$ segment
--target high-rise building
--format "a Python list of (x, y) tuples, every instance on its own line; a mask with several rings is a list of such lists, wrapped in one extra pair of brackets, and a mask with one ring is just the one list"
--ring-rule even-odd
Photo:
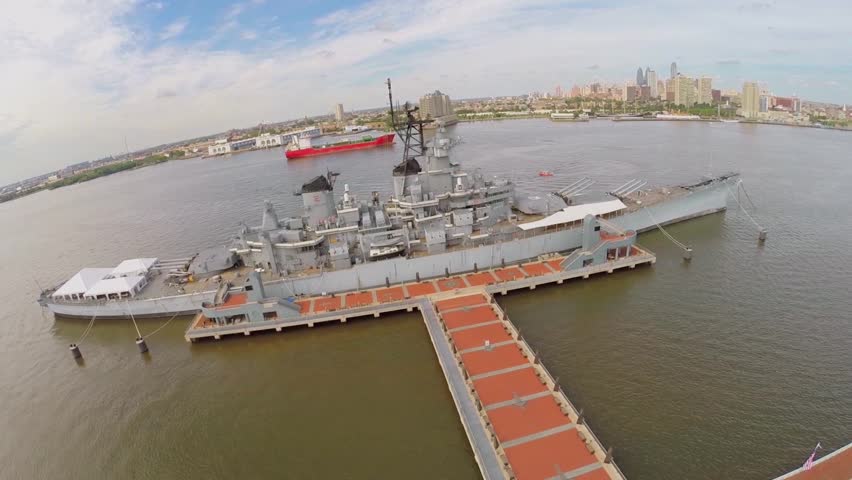
[(654, 99), (658, 98), (659, 94), (658, 90), (657, 77), (655, 70), (646, 69), (645, 76), (646, 83), (650, 88), (650, 97)]
[(338, 103), (335, 107), (335, 120), (339, 122), (343, 121), (344, 119), (345, 112), (342, 104)]
[(420, 113), (422, 118), (436, 118), (447, 115), (451, 115), (453, 112), (450, 97), (437, 90), (435, 92), (426, 94), (420, 98)]
[(666, 83), (662, 80), (657, 80), (657, 89), (656, 91), (657, 93), (655, 98), (660, 98), (664, 100), (666, 99), (666, 91), (667, 93)]
[(721, 102), (721, 90), (716, 89), (712, 89), (711, 92), (711, 96), (714, 103), (718, 103)]
[(758, 84), (755, 82), (746, 82), (743, 84), (742, 99), (742, 115), (747, 118), (754, 118), (758, 115), (760, 107), (760, 93)]
[(712, 104), (713, 100), (712, 93), (712, 78), (707, 76), (702, 76), (698, 81), (698, 97), (697, 102), (701, 104)]
[(673, 102), (677, 105), (688, 107), (690, 107), (695, 104), (695, 91), (696, 89), (694, 80), (689, 77), (682, 75), (677, 75), (673, 82), (674, 98)]
[(671, 79), (675, 79), (677, 77), (678, 71), (676, 62), (672, 62), (671, 64), (670, 77)]
[(637, 86), (641, 86), (645, 84), (645, 80), (643, 72), (640, 66), (637, 70), (636, 79), (636, 84)]
[(622, 100), (625, 102), (631, 102), (636, 100), (640, 93), (640, 87), (633, 85), (626, 84), (623, 88), (622, 95)]

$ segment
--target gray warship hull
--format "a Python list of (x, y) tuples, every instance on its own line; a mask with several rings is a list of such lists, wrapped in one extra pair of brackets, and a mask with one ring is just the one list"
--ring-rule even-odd
[[(496, 240), (488, 244), (420, 256), (392, 258), (356, 264), (348, 268), (324, 271), (319, 273), (294, 275), (267, 281), (265, 287), (268, 294), (283, 297), (302, 295), (318, 295), (356, 290), (415, 281), (418, 276), (423, 279), (470, 271), (476, 267), (481, 269), (522, 262), (542, 255), (573, 250), (581, 246), (582, 227), (574, 226), (550, 232), (526, 235), (515, 232), (512, 238)], [(612, 217), (607, 220), (626, 230), (644, 232), (665, 225), (724, 211), (730, 194), (730, 178), (689, 189), (688, 193)], [(136, 317), (163, 317), (181, 314), (194, 314), (201, 310), (202, 303), (213, 301), (217, 291), (212, 290), (153, 298), (140, 298), (117, 301), (86, 302), (60, 301), (47, 298), (41, 303), (56, 315), (67, 317), (129, 318), (129, 311)]]

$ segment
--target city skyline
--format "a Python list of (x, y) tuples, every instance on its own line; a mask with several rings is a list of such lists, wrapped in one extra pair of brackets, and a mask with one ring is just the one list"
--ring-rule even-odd
[[(355, 110), (384, 104), (383, 78), (393, 77), (398, 97), (411, 100), (437, 88), (456, 98), (513, 95), (562, 83), (589, 83), (598, 79), (627, 80), (638, 65), (651, 67), (659, 81), (666, 79), (671, 61), (693, 78), (710, 75), (715, 88), (739, 88), (749, 80), (771, 85), (778, 94), (840, 104), (852, 102), (852, 81), (845, 41), (852, 5), (839, 1), (822, 10), (789, 2), (721, 2), (680, 11), (663, 2), (640, 2), (632, 6), (604, 2), (592, 8), (570, 2), (541, 0), (531, 3), (477, 0), (460, 4), (434, 0), (407, 3), (371, 1), (349, 6), (339, 2), (297, 5), (258, 0), (239, 3), (215, 1), (196, 8), (166, 1), (139, 2), (118, 0), (94, 8), (72, 0), (62, 0), (50, 7), (17, 3), (7, 9), (7, 23), (0, 31), (0, 65), (6, 73), (0, 83), (7, 96), (0, 118), (0, 185), (67, 165), (125, 151), (124, 138), (133, 150), (253, 124), (329, 113), (329, 106), (339, 102)], [(666, 25), (658, 34), (648, 34), (648, 24)]]

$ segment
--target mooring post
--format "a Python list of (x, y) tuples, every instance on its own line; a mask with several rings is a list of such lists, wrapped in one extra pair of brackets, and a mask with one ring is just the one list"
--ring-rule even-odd
[(144, 354), (144, 353), (148, 352), (148, 348), (144, 338), (142, 337), (137, 337), (135, 342), (138, 348), (140, 353)]
[(610, 446), (607, 450), (606, 457), (605, 455), (604, 463), (608, 464), (612, 463), (613, 457), (613, 450), (614, 450), (612, 446)]

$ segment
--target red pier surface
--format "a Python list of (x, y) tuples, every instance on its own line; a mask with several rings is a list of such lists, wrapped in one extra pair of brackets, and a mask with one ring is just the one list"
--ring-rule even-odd
[(378, 147), (378, 146), (391, 145), (393, 142), (395, 134), (391, 133), (366, 141), (355, 142), (343, 144), (313, 147), (295, 150), (286, 150), (285, 155), (288, 160), (335, 153), (352, 150), (357, 150)]
[[(435, 306), (454, 345), (463, 368), (471, 380), (474, 394), (484, 412), (510, 467), (514, 479), (521, 480), (549, 480), (566, 474), (571, 478), (582, 480), (602, 480), (621, 477), (610, 473), (594, 452), (598, 446), (588, 442), (588, 434), (579, 433), (579, 427), (572, 419), (535, 365), (535, 360), (525, 354), (520, 341), (515, 339), (500, 319), (499, 307), (492, 304), (489, 295), (471, 294), (435, 301)], [(547, 268), (543, 262), (524, 266), (523, 270), (515, 268), (499, 270), (509, 278), (547, 274)]]
[(806, 470), (802, 467), (778, 478), (774, 480), (847, 480), (852, 479), (852, 443), (851, 443), (835, 451), (820, 458), (817, 458), (810, 469)]

